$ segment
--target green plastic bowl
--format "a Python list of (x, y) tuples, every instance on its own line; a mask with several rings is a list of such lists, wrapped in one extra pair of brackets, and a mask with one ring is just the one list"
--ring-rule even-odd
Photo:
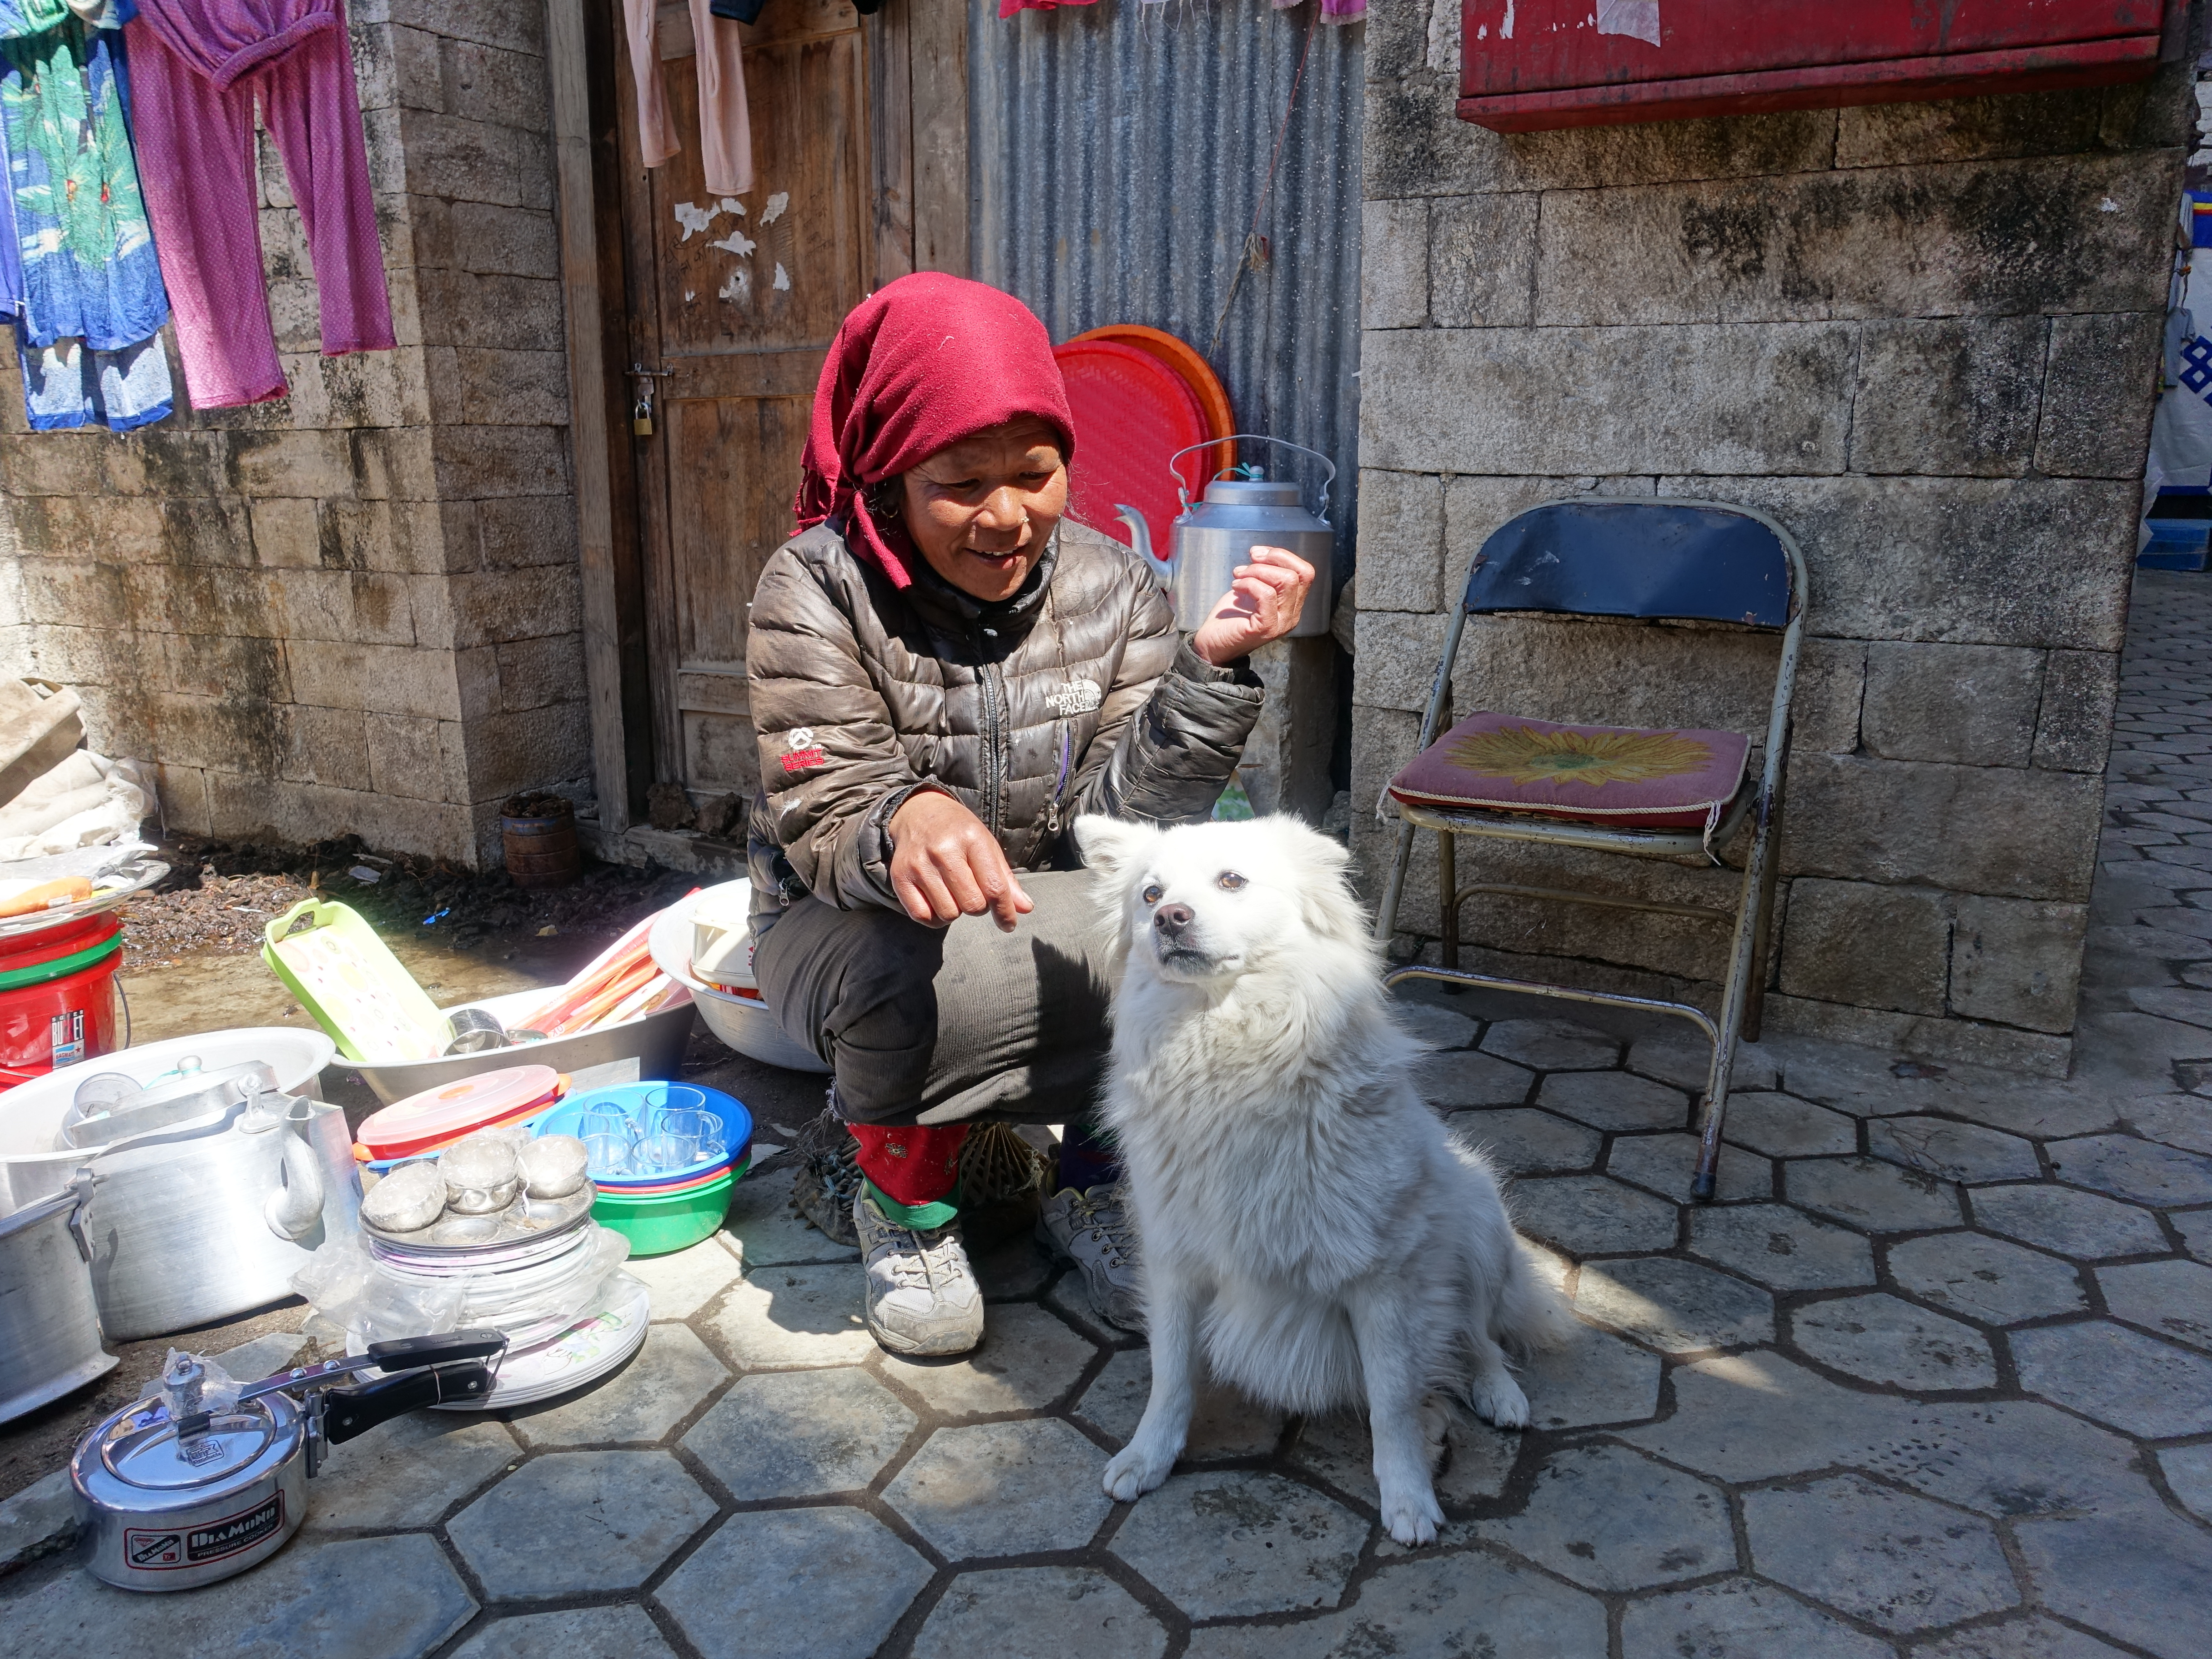
[(721, 1224), (729, 1206), (736, 1181), (746, 1171), (743, 1166), (729, 1175), (699, 1188), (670, 1194), (637, 1198), (623, 1197), (602, 1188), (592, 1209), (594, 1220), (629, 1239), (632, 1256), (648, 1257), (683, 1250), (710, 1237)]

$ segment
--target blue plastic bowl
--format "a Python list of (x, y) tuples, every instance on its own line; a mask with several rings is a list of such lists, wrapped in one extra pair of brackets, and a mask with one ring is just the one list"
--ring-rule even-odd
[(750, 1157), (754, 1127), (749, 1110), (732, 1096), (694, 1085), (665, 1082), (644, 1082), (588, 1091), (570, 1097), (533, 1121), (533, 1134), (579, 1134), (581, 1115), (586, 1109), (619, 1106), (643, 1129), (648, 1109), (671, 1104), (672, 1093), (699, 1097), (678, 1103), (714, 1113), (724, 1121), (726, 1155), (647, 1176), (611, 1179), (592, 1178), (602, 1190), (614, 1192), (630, 1187), (655, 1188), (746, 1162)]

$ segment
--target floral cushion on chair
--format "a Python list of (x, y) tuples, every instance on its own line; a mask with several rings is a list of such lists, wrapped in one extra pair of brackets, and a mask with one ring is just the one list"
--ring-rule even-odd
[(1723, 731), (1628, 728), (1559, 724), (1484, 711), (1461, 720), (1397, 774), (1389, 790), (1401, 802), (1445, 810), (1490, 810), (1595, 823), (1626, 829), (1704, 829), (1715, 823), (1743, 785), (1749, 746), (1745, 736)]

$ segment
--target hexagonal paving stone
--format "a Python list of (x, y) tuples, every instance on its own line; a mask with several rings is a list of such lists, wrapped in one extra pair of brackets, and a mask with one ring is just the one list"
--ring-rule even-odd
[(541, 1659), (551, 1654), (578, 1656), (636, 1656), (638, 1659), (657, 1659), (672, 1653), (651, 1620), (639, 1606), (629, 1605), (580, 1608), (500, 1619), (483, 1626), (454, 1652), (452, 1659)]
[(428, 1526), (521, 1455), (514, 1438), (504, 1425), (471, 1415), (416, 1411), (395, 1419), (361, 1440), (330, 1449), (313, 1487), (304, 1530), (311, 1534), (340, 1530), (398, 1529)]
[(859, 1251), (840, 1245), (808, 1224), (790, 1204), (792, 1188), (799, 1164), (794, 1158), (787, 1166), (748, 1177), (737, 1184), (721, 1236), (737, 1248), (744, 1264), (750, 1267), (797, 1263), (858, 1261)]
[(2158, 1452), (2159, 1464), (2170, 1488), (2183, 1505), (2201, 1519), (2212, 1522), (2212, 1442), (2187, 1447), (2166, 1449)]
[(2023, 1389), (2126, 1432), (2154, 1439), (2212, 1432), (2212, 1360), (2106, 1321), (2087, 1321), (2012, 1333), (2008, 1340)]
[(2212, 1268), (2194, 1261), (2174, 1260), (2097, 1269), (2095, 1274), (2110, 1312), (2116, 1317), (2170, 1340), (2202, 1350), (2212, 1351)]
[(2212, 1203), (2212, 1158), (2127, 1136), (2108, 1134), (2052, 1143), (2047, 1149), (2057, 1177), (2071, 1184), (2094, 1188), (2125, 1200), (2157, 1207), (2174, 1207)]
[(1952, 1183), (1874, 1158), (1858, 1158), (1792, 1161), (1784, 1166), (1784, 1193), (1790, 1200), (1837, 1221), (1875, 1233), (1915, 1231), (1958, 1225), (1960, 1220), (1956, 1188)]
[(1091, 1567), (1046, 1566), (972, 1572), (956, 1578), (928, 1617), (912, 1649), (913, 1659), (978, 1659), (983, 1656), (1018, 1654), (1032, 1649), (1046, 1630), (1054, 1650), (1081, 1654), (1085, 1659), (1156, 1659), (1165, 1651), (1169, 1635), (1157, 1620), (1112, 1578)]
[(1158, 1489), (1140, 1498), (1108, 1547), (1193, 1620), (1251, 1615), (1333, 1605), (1340, 1596), (1369, 1530), (1367, 1523), (1322, 1494), (1277, 1475), (1248, 1471), (1213, 1471), (1175, 1474)]
[(1868, 1125), (1869, 1151), (1874, 1157), (1947, 1180), (1971, 1183), (2035, 1179), (2042, 1173), (2032, 1143), (1992, 1128), (1927, 1116), (1911, 1115), (1874, 1120)]
[(818, 1496), (866, 1488), (905, 1441), (919, 1420), (901, 1401), (872, 1375), (856, 1367), (821, 1371), (755, 1374), (740, 1377), (681, 1442), (739, 1502)]
[(969, 1244), (971, 1266), (988, 1303), (1032, 1297), (1049, 1279), (1055, 1265), (1052, 1257), (1028, 1231), (988, 1243), (970, 1238)]
[(2168, 1218), (2182, 1237), (2185, 1249), (2199, 1261), (2212, 1261), (2212, 1210), (2190, 1213), (2172, 1214)]
[(1595, 1598), (1526, 1569), (1482, 1553), (1468, 1553), (1388, 1565), (1361, 1585), (1350, 1608), (1291, 1626), (1200, 1626), (1192, 1632), (1187, 1659), (1352, 1659), (1352, 1656), (1501, 1656), (1504, 1659), (1587, 1659), (1607, 1651), (1605, 1610)]
[(1425, 1056), (1414, 1065), (1413, 1081), (1421, 1098), (1437, 1109), (1443, 1111), (1518, 1104), (1526, 1100), (1535, 1080), (1528, 1070), (1481, 1052), (1454, 1049)]
[(883, 1498), (946, 1558), (957, 1560), (1079, 1548), (1088, 1542), (1113, 1506), (1099, 1483), (1109, 1455), (1064, 1420), (1038, 1419), (938, 1430), (883, 1492)]
[(657, 1321), (687, 1320), (739, 1277), (744, 1268), (736, 1251), (725, 1243), (723, 1236), (718, 1234), (682, 1251), (649, 1258), (632, 1258), (624, 1263), (625, 1270), (647, 1286), (651, 1299), (651, 1316)]
[(2070, 1263), (1981, 1233), (1963, 1231), (1932, 1235), (1895, 1244), (1887, 1252), (1890, 1272), (1901, 1288), (1936, 1307), (2000, 1325), (2079, 1310), (2088, 1304), (2077, 1273)]
[(1128, 1342), (1139, 1334), (1125, 1331), (1105, 1320), (1092, 1304), (1082, 1274), (1071, 1267), (1050, 1284), (1042, 1303), (1099, 1343), (1111, 1346)]
[(80, 1568), (58, 1573), (26, 1593), (18, 1577), (2, 1594), (9, 1650), (21, 1659), (89, 1659), (93, 1656), (161, 1654), (191, 1659), (219, 1654), (225, 1659), (415, 1659), (438, 1648), (476, 1614), (477, 1605), (431, 1535), (416, 1533), (364, 1539), (295, 1540), (266, 1563), (236, 1577), (184, 1595), (134, 1595), (110, 1589)]
[(1587, 1170), (1594, 1164), (1602, 1142), (1598, 1132), (1543, 1111), (1528, 1108), (1457, 1112), (1446, 1118), (1446, 1127), (1462, 1143), (1482, 1152), (1499, 1174), (1509, 1175)]
[(928, 1563), (880, 1521), (860, 1510), (834, 1506), (740, 1513), (731, 1516), (655, 1590), (653, 1599), (672, 1615), (706, 1659), (870, 1659), (933, 1573)]
[(2165, 1237), (2148, 1212), (2106, 1198), (2049, 1184), (1974, 1188), (1969, 1198), (1977, 1226), (2082, 1261), (2166, 1251)]
[(2188, 1151), (2212, 1154), (2212, 1110), (2202, 1097), (2191, 1094), (2146, 1097), (2128, 1103), (2124, 1109), (2124, 1124), (2148, 1139)]
[(724, 1365), (689, 1328), (679, 1324), (650, 1325), (645, 1346), (618, 1373), (556, 1406), (515, 1418), (515, 1429), (532, 1449), (628, 1442), (658, 1442), (692, 1412), (729, 1375)]
[[(1379, 1490), (1374, 1476), (1371, 1437), (1365, 1412), (1350, 1408), (1305, 1419), (1287, 1454), (1290, 1462), (1371, 1508), (1379, 1507)], [(1447, 1405), (1447, 1445), (1443, 1463), (1433, 1479), (1438, 1502), (1449, 1506), (1500, 1494), (1519, 1451), (1520, 1436), (1486, 1425), (1463, 1411)]]
[(1891, 1659), (1893, 1649), (1769, 1586), (1743, 1578), (1730, 1578), (1686, 1591), (1630, 1602), (1622, 1623), (1622, 1659), (1773, 1659), (1786, 1653), (1793, 1659)]
[(1398, 1024), (1415, 1038), (1436, 1049), (1447, 1050), (1473, 1047), (1480, 1030), (1480, 1023), (1473, 1018), (1431, 1003), (1399, 996), (1391, 999), (1391, 1012)]
[(1680, 1091), (1625, 1072), (1559, 1073), (1546, 1078), (1537, 1096), (1538, 1105), (1600, 1129), (1618, 1132), (1686, 1128), (1690, 1107), (1688, 1097)]
[(1988, 1388), (1996, 1384), (1996, 1364), (1986, 1341), (1970, 1327), (1884, 1293), (1823, 1301), (1797, 1309), (1790, 1316), (1791, 1337), (1807, 1356), (1867, 1381), (1893, 1383), (1917, 1393)]
[(2146, 1509), (2124, 1516), (2021, 1524), (2014, 1533), (2038, 1600), (2047, 1611), (2091, 1626), (2164, 1659), (2197, 1659), (2212, 1650), (2212, 1539), (2188, 1522), (2162, 1510)]
[(2118, 1116), (2116, 1103), (2108, 1092), (2087, 1083), (2033, 1085), (2014, 1078), (1993, 1090), (1948, 1091), (1934, 1107), (1945, 1113), (2023, 1135), (2039, 1138), (2087, 1133), (2112, 1126)]
[(1529, 1401), (1533, 1427), (1549, 1430), (1644, 1420), (1656, 1413), (1662, 1365), (1656, 1356), (1618, 1336), (1573, 1321), (1570, 1340), (1558, 1348), (1535, 1354), (1522, 1366), (1520, 1379)]
[[(1671, 1133), (1616, 1137), (1607, 1157), (1606, 1172), (1678, 1202), (1687, 1200), (1698, 1149), (1698, 1138), (1687, 1133)], [(1741, 1147), (1723, 1144), (1717, 1169), (1717, 1199), (1723, 1203), (1770, 1198), (1774, 1191), (1773, 1166), (1768, 1159)]]
[(1998, 1539), (1988, 1523), (1921, 1498), (1894, 1492), (1855, 1474), (1823, 1480), (1799, 1491), (1768, 1490), (1746, 1493), (1742, 1503), (1754, 1571), (1887, 1631), (1901, 1633), (1938, 1626), (2015, 1606), (2021, 1600)]
[(1914, 1648), (1912, 1659), (2124, 1659), (2118, 1649), (2039, 1615), (2007, 1620), (1961, 1632), (1931, 1645)]
[(1733, 1269), (1776, 1290), (1823, 1289), (1875, 1283), (1871, 1247), (1862, 1235), (1812, 1218), (1790, 1206), (1765, 1204), (1718, 1207), (1695, 1207), (1690, 1212), (1690, 1253)]
[(1522, 1180), (1514, 1184), (1512, 1200), (1516, 1224), (1528, 1234), (1579, 1257), (1666, 1249), (1674, 1243), (1678, 1230), (1678, 1208), (1674, 1204), (1602, 1176), (1589, 1175)]
[(1850, 1154), (1857, 1150), (1857, 1127), (1855, 1119), (1783, 1092), (1733, 1096), (1729, 1102), (1723, 1126), (1723, 1139), (1773, 1158)]
[(1523, 1513), (1510, 1519), (1482, 1523), (1480, 1533), (1571, 1581), (1598, 1590), (1626, 1590), (1704, 1577), (1737, 1565), (1726, 1498), (1719, 1488), (1619, 1445), (1595, 1444), (1571, 1448), (1554, 1454), (1540, 1470)]
[(786, 1368), (855, 1364), (878, 1351), (864, 1322), (864, 1273), (849, 1261), (828, 1265), (758, 1267), (730, 1289), (702, 1322), (741, 1364), (748, 1368)]
[(1017, 1304), (990, 1309), (981, 1344), (969, 1354), (949, 1359), (919, 1360), (886, 1355), (883, 1362), (885, 1380), (917, 1395), (936, 1413), (954, 1418), (1048, 1408), (1073, 1386), (1097, 1352), (1097, 1346), (1046, 1310), (1034, 1304)]
[(1613, 1066), (1620, 1056), (1622, 1045), (1606, 1033), (1578, 1022), (1556, 1018), (1528, 1018), (1499, 1021), (1490, 1025), (1480, 1045), (1483, 1050), (1527, 1066), (1547, 1072), (1601, 1068)]
[[(1627, 1068), (1701, 1096), (1709, 1079), (1712, 1046), (1703, 1037), (1674, 1030), (1636, 1039), (1628, 1051)], [(1731, 1089), (1735, 1091), (1771, 1091), (1778, 1086), (1779, 1076), (1774, 1060), (1760, 1045), (1738, 1042), (1732, 1064)]]
[(714, 1514), (716, 1506), (674, 1457), (664, 1451), (605, 1450), (546, 1454), (525, 1465), (453, 1519), (447, 1531), (494, 1600), (574, 1595), (632, 1589), (641, 1583)]
[(1585, 1266), (1580, 1275), (1574, 1306), (1579, 1313), (1668, 1352), (1683, 1352), (1771, 1341), (1774, 1333), (1772, 1298), (1763, 1290), (1698, 1265), (1668, 1257)]
[[(1251, 1402), (1234, 1390), (1218, 1384), (1200, 1383), (1182, 1458), (1192, 1462), (1261, 1456), (1272, 1453), (1280, 1438), (1285, 1419), (1281, 1413)], [(1116, 1353), (1077, 1403), (1076, 1413), (1120, 1444), (1125, 1444), (1135, 1429), (1150, 1396), (1151, 1377), (1149, 1349), (1139, 1348)]]

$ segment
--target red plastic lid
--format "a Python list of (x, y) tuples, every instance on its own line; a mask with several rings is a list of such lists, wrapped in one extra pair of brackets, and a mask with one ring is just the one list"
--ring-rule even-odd
[(1115, 513), (1124, 504), (1136, 507), (1146, 523), (1156, 556), (1168, 556), (1172, 522), (1181, 509), (1176, 483), (1168, 464), (1175, 452), (1213, 436), (1194, 391), (1172, 366), (1139, 349), (1108, 340), (1079, 340), (1055, 348), (1075, 423), (1076, 453), (1070, 474), (1069, 515), (1129, 546), (1133, 537)]
[(468, 1133), (528, 1116), (558, 1098), (561, 1076), (550, 1066), (532, 1065), (482, 1073), (405, 1098), (370, 1115), (357, 1131), (357, 1158), (364, 1148), (368, 1158), (379, 1161), (410, 1156), (439, 1148)]
[(106, 942), (122, 931), (122, 917), (112, 912), (101, 912), (61, 923), (52, 927), (0, 939), (0, 972), (22, 969), (74, 954)]

